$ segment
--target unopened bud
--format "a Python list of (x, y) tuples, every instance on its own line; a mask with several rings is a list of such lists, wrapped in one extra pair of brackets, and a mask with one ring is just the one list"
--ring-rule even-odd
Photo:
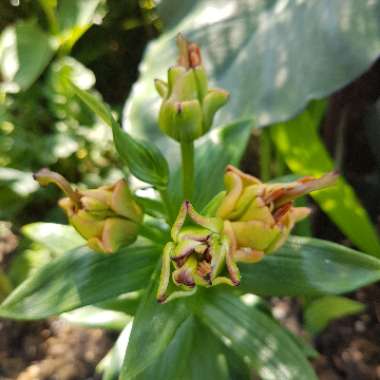
[(43, 186), (53, 183), (57, 185), (64, 191), (67, 196), (59, 201), (59, 205), (66, 213), (70, 223), (78, 232), (82, 236), (86, 239), (89, 247), (97, 252), (110, 253), (117, 251), (120, 247), (130, 245), (136, 240), (139, 228), (143, 218), (143, 211), (133, 198), (126, 181), (121, 180), (110, 186), (103, 186), (97, 189), (92, 189), (80, 191), (73, 190), (70, 184), (58, 173), (52, 172), (47, 169), (43, 169), (34, 175), (34, 178)]
[(207, 74), (203, 66), (199, 47), (194, 43), (189, 43), (180, 33), (177, 37), (177, 43), (179, 51), (179, 58), (176, 66), (171, 67), (168, 71), (168, 82), (156, 79), (155, 84), (158, 93), (163, 99), (159, 114), (159, 127), (163, 132), (179, 142), (190, 142), (200, 137), (209, 131), (211, 127), (215, 113), (227, 102), (229, 95), (225, 90), (219, 89), (209, 89)]

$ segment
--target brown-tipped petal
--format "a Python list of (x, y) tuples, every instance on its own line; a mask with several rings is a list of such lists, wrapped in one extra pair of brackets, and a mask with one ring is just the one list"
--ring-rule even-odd
[(179, 51), (178, 60), (178, 65), (185, 67), (185, 68), (189, 68), (190, 66), (189, 58), (188, 49), (189, 44), (185, 37), (180, 33), (179, 33), (176, 38), (177, 47)]
[(49, 169), (44, 168), (33, 174), (33, 178), (42, 186), (46, 186), (51, 183), (52, 183), (59, 187), (75, 204), (79, 206), (80, 202), (80, 194), (72, 188), (68, 181), (64, 177), (58, 173), (49, 170)]
[(177, 262), (181, 261), (184, 258), (190, 255), (196, 247), (204, 245), (203, 243), (197, 241), (191, 240), (182, 240), (176, 245), (175, 249), (172, 250), (172, 254), (171, 259)]
[(229, 172), (233, 172), (239, 176), (242, 179), (244, 187), (245, 186), (254, 185), (258, 185), (263, 183), (257, 178), (253, 176), (243, 172), (237, 168), (232, 165), (228, 165), (226, 168), (226, 173)]
[(283, 195), (275, 200), (275, 206), (277, 207), (282, 205), (299, 197), (314, 191), (319, 190), (332, 185), (336, 182), (339, 176), (336, 172), (331, 172), (319, 178), (315, 179), (308, 177), (301, 179), (297, 181), (294, 187), (286, 188)]
[(223, 223), (222, 219), (218, 218), (205, 217), (195, 211), (195, 210), (189, 201), (186, 204), (188, 214), (193, 221), (197, 224), (207, 229), (216, 233), (220, 233), (223, 229)]

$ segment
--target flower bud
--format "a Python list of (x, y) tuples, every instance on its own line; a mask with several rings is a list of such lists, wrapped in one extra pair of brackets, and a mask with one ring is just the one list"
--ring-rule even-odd
[(256, 178), (246, 174), (232, 166), (228, 166), (224, 177), (225, 185), (227, 192), (218, 209), (216, 215), (224, 220), (230, 238), (237, 247), (234, 256), (236, 261), (251, 262), (257, 262), (266, 254), (272, 253), (282, 246), (288, 237), (291, 230), (297, 222), (309, 215), (310, 211), (307, 207), (295, 207), (293, 201), (298, 197), (333, 184), (337, 178), (337, 174), (329, 173), (317, 179), (310, 177), (305, 177), (293, 182), (285, 183), (264, 184)]
[[(226, 284), (234, 286), (238, 285), (240, 281), (240, 276), (239, 271), (233, 259), (229, 239), (224, 233), (224, 226), (223, 221), (219, 218), (208, 218), (201, 215), (195, 211), (190, 203), (186, 201), (182, 206), (171, 231), (172, 241), (165, 246), (163, 254), (160, 283), (157, 296), (159, 302), (168, 301), (182, 293), (185, 294), (197, 286), (209, 287), (220, 284)], [(175, 292), (168, 297), (166, 293), (170, 282), (170, 276), (174, 285), (183, 291)], [(184, 226), (187, 215), (191, 218), (192, 224)]]
[(198, 138), (208, 132), (211, 127), (215, 113), (227, 102), (229, 94), (225, 90), (212, 88), (208, 89), (208, 80), (206, 72), (203, 66), (199, 47), (193, 43), (189, 43), (180, 33), (177, 37), (177, 43), (179, 51), (179, 56), (177, 65), (172, 67), (168, 70), (168, 83), (161, 80), (155, 80), (155, 85), (158, 93), (163, 99), (159, 114), (159, 127), (163, 132), (179, 142), (190, 142)]
[(70, 223), (77, 231), (82, 236), (86, 239), (89, 247), (95, 251), (103, 253), (111, 253), (117, 251), (120, 247), (132, 244), (137, 238), (138, 230), (143, 218), (143, 212), (139, 205), (135, 202), (126, 182), (127, 181), (121, 180), (110, 186), (103, 186), (97, 189), (91, 189), (80, 191), (73, 190), (65, 178), (58, 174), (50, 171), (46, 169), (42, 169), (33, 176), (43, 186), (53, 183), (60, 187), (68, 196), (59, 201), (60, 207), (64, 209)]

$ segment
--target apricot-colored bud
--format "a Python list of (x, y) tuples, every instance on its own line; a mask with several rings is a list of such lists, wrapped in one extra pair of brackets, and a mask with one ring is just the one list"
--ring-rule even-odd
[(259, 179), (244, 173), (232, 166), (228, 166), (224, 177), (226, 193), (217, 210), (216, 215), (229, 223), (230, 238), (235, 240), (237, 248), (234, 252), (236, 261), (257, 262), (266, 254), (276, 251), (287, 239), (295, 223), (309, 215), (310, 209), (303, 207), (295, 207), (293, 201), (298, 197), (333, 184), (337, 178), (337, 174), (329, 173), (317, 179), (310, 177), (305, 177), (290, 183), (263, 184)]
[(59, 205), (66, 213), (70, 223), (78, 232), (82, 236), (86, 239), (90, 248), (98, 252), (107, 253), (111, 253), (117, 251), (120, 247), (132, 244), (136, 239), (138, 234), (138, 230), (143, 218), (143, 213), (141, 208), (135, 201), (125, 180), (121, 180), (110, 186), (103, 186), (97, 189), (91, 189), (80, 191), (75, 191), (65, 179), (57, 173), (52, 172), (47, 169), (43, 169), (34, 175), (36, 179), (41, 185), (46, 185), (50, 183), (55, 183), (65, 192), (67, 196), (59, 201)]

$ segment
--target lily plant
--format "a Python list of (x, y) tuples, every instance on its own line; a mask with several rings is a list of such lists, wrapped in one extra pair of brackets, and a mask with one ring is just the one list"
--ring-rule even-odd
[(106, 310), (129, 316), (117, 342), (101, 366), (104, 379), (250, 379), (255, 372), (263, 379), (317, 379), (308, 359), (318, 355), (308, 343), (284, 328), (274, 317), (263, 296), (298, 296), (310, 301), (351, 291), (380, 278), (380, 261), (343, 246), (316, 239), (290, 236), (295, 224), (310, 215), (310, 208), (296, 206), (295, 200), (314, 191), (322, 191), (339, 180), (337, 173), (327, 173), (318, 178), (304, 177), (289, 182), (277, 181), (267, 183), (237, 168), (252, 126), (252, 121), (242, 121), (212, 129), (214, 117), (220, 108), (227, 104), (230, 95), (226, 90), (209, 87), (209, 81), (198, 46), (179, 35), (177, 39), (179, 54), (177, 63), (168, 70), (167, 81), (158, 78), (154, 84), (162, 101), (158, 114), (158, 129), (178, 144), (180, 153), (170, 166), (164, 154), (151, 142), (139, 140), (120, 128), (109, 108), (95, 96), (79, 88), (67, 78), (64, 85), (90, 107), (103, 122), (112, 128), (115, 146), (128, 172), (154, 190), (154, 198), (141, 195), (128, 182), (129, 176), (96, 189), (76, 188), (58, 173), (45, 168), (34, 174), (34, 178), (43, 186), (54, 183), (66, 194), (59, 202), (70, 224), (79, 235), (72, 248), (40, 268), (13, 291), (0, 307), (0, 316), (18, 319), (37, 319), (55, 315), (67, 316), (75, 310), (88, 310), (91, 315)]

